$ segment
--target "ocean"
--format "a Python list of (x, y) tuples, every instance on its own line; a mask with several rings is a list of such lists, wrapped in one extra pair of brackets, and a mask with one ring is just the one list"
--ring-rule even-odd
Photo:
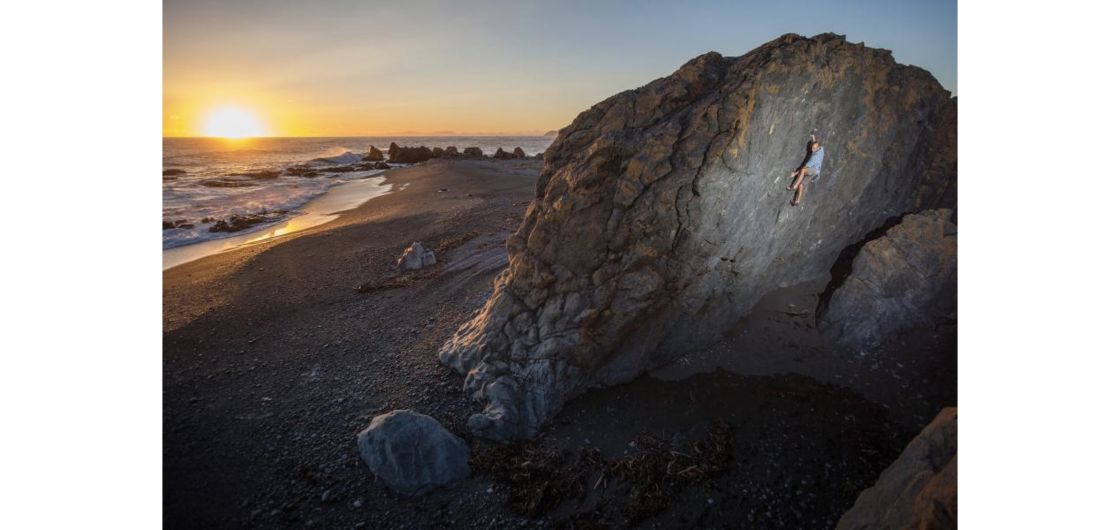
[(369, 170), (332, 173), (322, 172), (314, 178), (285, 174), (288, 167), (307, 165), (311, 169), (358, 163), (372, 145), (386, 153), (392, 141), (401, 146), (458, 147), (460, 152), (467, 147), (479, 147), (490, 156), (500, 147), (509, 152), (519, 146), (530, 156), (542, 152), (551, 144), (553, 137), (539, 136), (501, 136), (477, 137), (458, 136), (404, 137), (266, 138), (231, 140), (212, 138), (163, 138), (163, 221), (180, 227), (163, 229), (163, 246), (165, 250), (235, 236), (239, 233), (209, 231), (216, 221), (236, 215), (266, 214), (269, 222), (254, 227), (253, 230), (290, 219), (303, 213), (301, 208), (334, 187), (365, 180), (373, 190), (382, 179), (379, 175), (385, 170)]

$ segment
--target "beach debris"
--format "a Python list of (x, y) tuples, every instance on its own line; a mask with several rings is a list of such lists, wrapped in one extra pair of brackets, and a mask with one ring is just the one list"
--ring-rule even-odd
[(383, 161), (385, 158), (383, 153), (373, 145), (370, 145), (370, 149), (368, 154), (362, 159), (368, 161)]
[(396, 268), (406, 270), (415, 270), (432, 265), (436, 264), (436, 257), (434, 251), (427, 249), (419, 242), (414, 242), (408, 247), (407, 247), (395, 264)]
[(408, 495), (421, 495), (436, 487), (453, 483), (470, 475), (471, 469), (469, 463), (470, 451), (465, 441), (446, 430), (435, 418), (410, 410), (396, 410), (373, 418), (369, 426), (358, 435), (357, 442), (360, 455), (368, 467), (383, 483), (396, 492)]
[(381, 281), (369, 281), (361, 283), (353, 288), (356, 293), (370, 293), (388, 289), (393, 289), (407, 287), (418, 281), (434, 278), (439, 274), (433, 270), (428, 272), (413, 272), (392, 276), (385, 280)]
[(585, 512), (598, 514), (615, 526), (634, 525), (664, 510), (686, 485), (701, 483), (726, 471), (732, 464), (732, 434), (730, 425), (724, 422), (714, 422), (703, 437), (691, 443), (675, 443), (646, 433), (638, 436), (630, 454), (613, 461), (607, 461), (596, 447), (586, 447), (576, 451), (546, 448), (539, 440), (521, 441), (480, 451), (473, 456), (471, 463), (475, 470), (490, 477), (508, 491), (507, 504), (514, 512), (531, 517), (539, 517), (570, 501), (581, 506), (594, 502)]

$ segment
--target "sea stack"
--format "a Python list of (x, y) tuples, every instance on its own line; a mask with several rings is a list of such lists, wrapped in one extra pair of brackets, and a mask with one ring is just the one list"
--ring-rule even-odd
[[(503, 441), (532, 436), (572, 398), (590, 388), (626, 382), (689, 351), (714, 343), (768, 291), (828, 275), (841, 250), (863, 239), (893, 218), (927, 209), (956, 207), (956, 101), (926, 70), (896, 63), (888, 51), (847, 42), (842, 35), (824, 34), (809, 39), (791, 33), (736, 58), (707, 52), (668, 76), (601, 101), (565, 127), (547, 151), (535, 194), (517, 231), (507, 241), (510, 267), (497, 278), (490, 300), (439, 351), (440, 362), (466, 376), (464, 391), (486, 407), (467, 422), (476, 436)], [(822, 140), (827, 151), (821, 179), (811, 184), (800, 207), (790, 207), (789, 175), (803, 160), (811, 131)]]
[(363, 160), (368, 161), (384, 161), (384, 153), (371, 144), (369, 152)]

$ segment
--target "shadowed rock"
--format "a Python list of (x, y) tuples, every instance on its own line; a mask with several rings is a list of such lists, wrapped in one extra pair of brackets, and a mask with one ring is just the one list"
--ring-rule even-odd
[(444, 158), (455, 158), (461, 155), (458, 150), (457, 146), (448, 146), (444, 151)]
[(396, 410), (375, 417), (369, 426), (358, 435), (357, 443), (361, 457), (368, 467), (379, 479), (396, 492), (409, 495), (420, 495), (436, 487), (449, 484), (469, 476), (469, 448), (463, 440), (448, 431), (437, 421), (431, 417), (408, 410)]
[(515, 147), (513, 151), (513, 157), (519, 159), (526, 158), (526, 155), (523, 149), (519, 147)]
[(897, 460), (881, 474), (874, 486), (862, 492), (851, 509), (840, 519), (836, 530), (916, 528), (933, 529), (957, 529), (957, 407), (945, 409), (909, 443)]
[(370, 150), (366, 157), (363, 158), (363, 160), (368, 161), (381, 161), (385, 158), (383, 153), (378, 149), (375, 146), (371, 145)]
[(506, 160), (515, 158), (514, 154), (504, 151), (500, 146), (491, 158), (498, 160)]
[[(614, 96), (579, 114), (547, 150), (535, 198), (507, 246), (511, 265), (497, 278), (491, 298), (439, 351), (440, 361), (466, 377), (465, 390), (486, 408), (468, 420), (474, 434), (499, 441), (532, 436), (574, 396), (592, 387), (623, 383), (686, 352), (714, 343), (768, 291), (826, 275), (840, 252), (886, 220), (913, 211), (954, 205), (956, 101), (924, 69), (896, 64), (888, 51), (847, 43), (842, 36), (827, 34), (809, 38), (788, 34), (735, 59), (708, 52), (688, 62), (672, 75)], [(790, 207), (789, 174), (803, 160), (809, 133), (815, 129), (827, 148), (822, 179), (809, 185), (801, 207)]]
[(389, 162), (394, 163), (417, 163), (426, 161), (435, 157), (433, 151), (429, 148), (425, 146), (415, 147), (400, 147), (392, 148), (397, 145), (393, 143), (390, 148)]
[(953, 319), (957, 304), (957, 238), (951, 210), (939, 209), (905, 216), (899, 224), (887, 230), (884, 235), (863, 245), (853, 260), (850, 274), (826, 300), (820, 319), (819, 329), (839, 343), (852, 349), (875, 349), (901, 332), (918, 328), (934, 329), (937, 325)]
[(466, 147), (463, 151), (463, 157), (468, 158), (476, 159), (485, 158), (483, 151), (478, 147)]

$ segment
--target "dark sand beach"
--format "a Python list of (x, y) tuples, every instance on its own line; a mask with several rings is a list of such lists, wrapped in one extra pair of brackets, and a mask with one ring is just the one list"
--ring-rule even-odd
[[(462, 393), (462, 378), (438, 363), (436, 350), (487, 298), (494, 278), (506, 265), (505, 238), (517, 226), (535, 190), (540, 161), (439, 161), (387, 172), (391, 192), (306, 231), (200, 259), (164, 271), (164, 522), (168, 528), (423, 528), (592, 527), (596, 526), (830, 528), (941, 407), (956, 404), (955, 350), (933, 340), (914, 344), (902, 358), (844, 355), (816, 336), (813, 315), (817, 294), (828, 279), (783, 289), (767, 297), (722, 342), (625, 385), (592, 391), (572, 401), (536, 441), (501, 448), (470, 436), (465, 419), (479, 408)], [(412, 409), (432, 416), (471, 444), (475, 471), (470, 479), (418, 498), (400, 496), (379, 485), (359, 457), (354, 438), (374, 416), (396, 409)], [(392, 263), (413, 240), (436, 249), (437, 267), (399, 274)], [(668, 478), (659, 474), (665, 458), (684, 470)], [(502, 462), (521, 462), (523, 473), (509, 473)], [(945, 345), (955, 341), (955, 328), (943, 330)]]

